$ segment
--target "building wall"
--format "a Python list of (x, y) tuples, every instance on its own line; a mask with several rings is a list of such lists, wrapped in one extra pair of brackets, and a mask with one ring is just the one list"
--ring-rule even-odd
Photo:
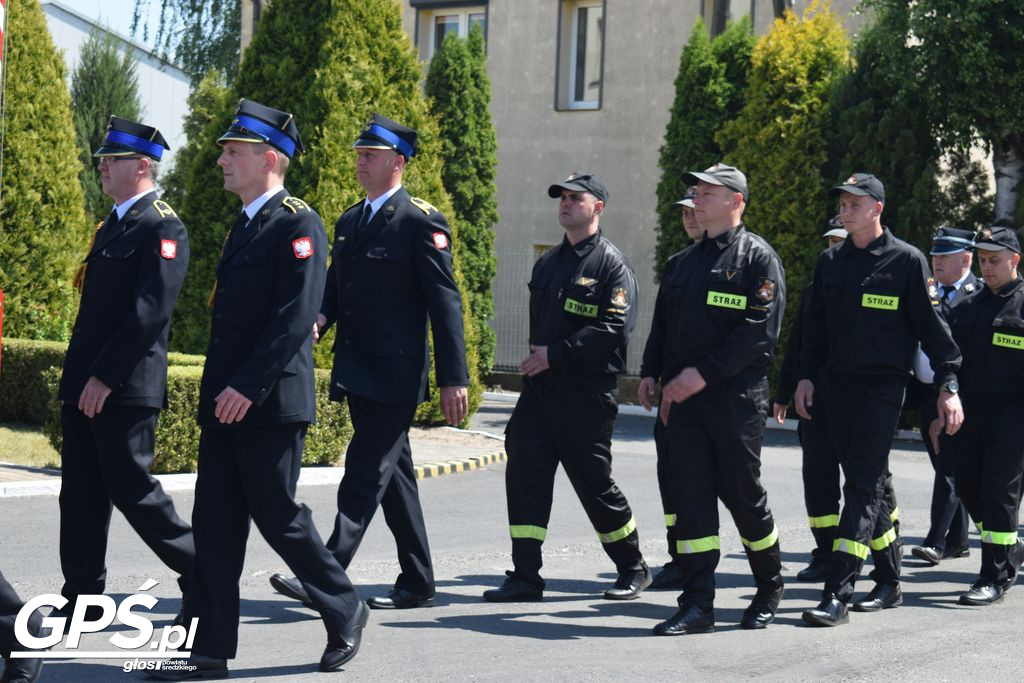
[[(594, 110), (555, 110), (560, 0), (491, 0), (486, 3), (488, 68), (492, 83), (492, 113), (498, 140), (498, 200), (501, 222), (494, 228), (498, 267), (495, 286), (496, 369), (514, 369), (527, 352), (528, 316), (526, 284), (540, 245), (558, 244), (563, 234), (556, 217), (556, 202), (545, 195), (547, 186), (574, 171), (594, 172), (603, 178), (611, 194), (601, 224), (604, 234), (623, 251), (636, 271), (640, 287), (639, 318), (629, 349), (629, 373), (637, 373), (652, 314), (655, 295), (653, 257), (656, 240), (656, 188), (660, 175), (658, 157), (674, 94), (674, 82), (681, 52), (700, 13), (710, 25), (713, 0), (605, 0), (604, 75), (601, 108)], [(759, 35), (769, 31), (775, 19), (769, 0), (732, 0), (732, 17), (751, 13)], [(418, 14), (413, 2), (405, 0), (405, 30), (419, 42), (421, 55), (426, 55), (423, 9)], [(850, 14), (857, 0), (834, 0), (831, 5), (853, 31), (861, 18)], [(810, 0), (796, 0), (793, 7), (800, 13)]]
[(94, 30), (104, 31), (112, 34), (121, 44), (123, 50), (130, 50), (138, 61), (138, 89), (143, 121), (159, 129), (172, 149), (164, 157), (164, 162), (173, 159), (175, 151), (186, 143), (186, 137), (183, 129), (184, 117), (188, 111), (189, 79), (182, 71), (124, 37), (103, 27), (56, 2), (41, 2), (46, 17), (48, 28), (56, 45), (63, 53), (69, 77), (78, 64), (80, 48)]

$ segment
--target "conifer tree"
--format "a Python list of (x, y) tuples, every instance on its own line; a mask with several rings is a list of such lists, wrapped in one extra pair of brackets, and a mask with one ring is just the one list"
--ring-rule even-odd
[(759, 40), (753, 52), (750, 79), (742, 111), (720, 131), (717, 138), (722, 147), (726, 161), (746, 172), (751, 196), (744, 215), (744, 225), (766, 238), (778, 253), (785, 268), (789, 292), (784, 327), (784, 338), (796, 310), (800, 290), (810, 279), (817, 255), (825, 247), (819, 235), (833, 207), (825, 191), (838, 180), (829, 166), (829, 141), (836, 135), (832, 97), (837, 82), (848, 69), (850, 43), (838, 18), (825, 6), (814, 0), (800, 18), (789, 12), (784, 19), (777, 19), (771, 31)]
[(705, 168), (720, 160), (722, 152), (714, 137), (723, 122), (739, 113), (750, 66), (750, 55), (755, 42), (749, 18), (745, 17), (741, 21), (733, 23), (713, 41), (709, 39), (706, 26), (701, 19), (697, 20), (690, 38), (683, 50), (675, 83), (675, 96), (660, 153), (661, 178), (657, 189), (658, 211), (657, 240), (655, 252), (655, 279), (660, 281), (661, 271), (669, 256), (683, 248), (686, 243), (679, 208), (673, 204), (685, 194), (686, 186), (681, 175), (687, 171)]
[(76, 134), (82, 165), (80, 177), (86, 200), (87, 213), (93, 221), (102, 221), (111, 208), (111, 199), (102, 193), (96, 162), (92, 154), (100, 145), (104, 137), (109, 116), (113, 115), (140, 122), (141, 114), (138, 93), (137, 61), (131, 53), (120, 48), (120, 40), (109, 34), (101, 35), (94, 31), (80, 49), (78, 62), (71, 77), (71, 99)]
[(77, 295), (70, 284), (93, 226), (86, 218), (83, 195), (79, 179), (80, 164), (63, 59), (53, 44), (38, 0), (8, 3), (4, 51), (6, 82), (3, 98), (5, 121), (0, 173), (0, 286), (5, 292), (4, 333), (10, 337), (68, 340), (77, 305)]
[[(307, 201), (323, 217), (333, 244), (334, 223), (345, 209), (365, 196), (355, 177), (355, 155), (351, 145), (374, 111), (419, 130), (420, 148), (408, 166), (402, 182), (412, 195), (424, 198), (444, 213), (452, 224), (456, 277), (463, 291), (460, 236), (450, 200), (441, 181), (442, 159), (439, 131), (422, 91), (422, 73), (413, 47), (401, 24), (401, 7), (391, 0), (276, 0), (267, 7), (244, 57), (231, 97), (205, 127), (187, 179), (181, 214), (190, 234), (193, 255), (179, 308), (182, 327), (177, 337), (181, 350), (204, 352), (210, 321), (206, 298), (214, 281), (213, 273), (224, 238), (239, 204), (223, 190), (222, 174), (216, 163), (220, 150), (214, 141), (227, 127), (239, 96), (294, 113), (307, 152), (293, 158), (285, 184), (290, 193)], [(470, 389), (471, 409), (478, 405), (481, 388), (477, 378), (476, 333), (465, 296), (463, 302), (467, 352), (472, 384)], [(330, 365), (333, 330), (315, 349), (318, 365)], [(437, 390), (432, 401), (417, 414), (421, 420), (441, 420)]]
[(431, 99), (432, 111), (440, 126), (442, 156), (444, 163), (442, 178), (445, 188), (451, 197), (455, 220), (459, 227), (461, 267), (466, 287), (464, 293), (468, 299), (480, 342), (478, 350), (481, 376), (490, 372), (494, 358), (495, 334), (489, 324), (494, 312), (492, 286), (497, 267), (492, 228), (498, 222), (496, 178), (496, 136), (489, 109), (491, 97), (483, 34), (478, 25), (474, 26), (467, 39), (461, 39), (451, 32), (432, 58), (426, 81), (426, 93)]

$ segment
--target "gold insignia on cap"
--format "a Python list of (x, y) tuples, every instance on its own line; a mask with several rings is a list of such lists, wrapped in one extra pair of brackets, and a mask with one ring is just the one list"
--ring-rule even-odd
[(980, 239), (988, 240), (992, 238), (992, 232), (990, 228), (985, 228), (980, 231), (979, 235)]
[(721, 163), (716, 163), (703, 171), (706, 173), (711, 173), (715, 172), (719, 170), (721, 166)]
[(849, 177), (844, 183), (846, 185), (853, 185), (859, 183), (858, 176), (855, 174)]

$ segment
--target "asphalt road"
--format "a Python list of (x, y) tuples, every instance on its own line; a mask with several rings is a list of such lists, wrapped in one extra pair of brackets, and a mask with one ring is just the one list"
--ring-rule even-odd
[[(721, 510), (723, 559), (718, 572), (717, 632), (669, 639), (650, 635), (651, 626), (675, 612), (675, 592), (647, 592), (637, 601), (622, 603), (600, 599), (616, 576), (565, 477), (560, 472), (545, 554), (546, 595), (543, 604), (495, 605), (481, 601), (481, 591), (499, 584), (509, 564), (502, 466), (421, 481), (420, 488), (429, 528), (438, 586), (437, 608), (372, 613), (360, 653), (342, 673), (320, 674), (315, 669), (326, 637), (316, 614), (273, 592), (266, 581), (271, 573), (288, 570), (254, 528), (242, 580), (242, 617), (239, 654), (231, 663), (232, 679), (398, 681), (482, 680), (488, 681), (745, 679), (753, 677), (775, 680), (993, 680), (1019, 677), (1016, 651), (1024, 625), (1024, 586), (1011, 592), (1003, 604), (987, 608), (959, 608), (956, 599), (978, 572), (977, 536), (973, 536), (974, 555), (929, 569), (910, 556), (904, 563), (905, 606), (878, 614), (851, 614), (850, 625), (832, 629), (806, 627), (799, 612), (817, 603), (821, 586), (800, 584), (791, 578), (807, 562), (812, 543), (803, 507), (798, 454), (793, 433), (771, 431), (763, 455), (763, 477), (778, 524), (789, 583), (776, 623), (760, 633), (743, 631), (736, 624), (754, 591), (740, 541), (726, 510)], [(24, 598), (60, 590), (57, 497), (0, 498), (0, 566)], [(616, 427), (614, 476), (633, 506), (648, 563), (659, 566), (666, 558), (649, 418), (623, 416)], [(161, 582), (149, 592), (161, 600), (154, 610), (166, 625), (179, 608), (175, 579), (114, 512), (108, 556), (108, 594), (120, 601), (150, 578)], [(925, 534), (932, 473), (923, 449), (900, 442), (891, 459), (908, 548)], [(398, 571), (393, 542), (380, 517), (372, 526), (349, 571), (363, 598), (386, 592)], [(48, 662), (43, 681), (138, 681), (142, 674), (122, 672), (123, 660), (78, 660)], [(301, 487), (299, 497), (314, 510), (316, 523), (326, 537), (336, 503), (334, 486)], [(507, 404), (487, 403), (475, 418), (474, 428), (500, 433), (511, 407)], [(133, 631), (117, 624), (105, 632), (83, 636), (82, 649), (111, 651), (110, 634)], [(192, 494), (172, 494), (183, 515), (191, 511)], [(859, 593), (871, 589), (866, 578)]]

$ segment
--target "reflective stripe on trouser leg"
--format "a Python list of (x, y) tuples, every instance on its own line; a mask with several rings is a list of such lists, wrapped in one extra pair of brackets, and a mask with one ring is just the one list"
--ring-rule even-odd
[(1017, 530), (1006, 532), (998, 532), (984, 529), (981, 533), (981, 542), (1001, 546), (1012, 546), (1016, 545), (1018, 538)]
[(513, 539), (531, 539), (543, 542), (546, 538), (547, 529), (543, 527), (531, 525), (509, 525), (510, 537)]
[(751, 551), (759, 551), (767, 549), (776, 544), (778, 540), (778, 530), (776, 525), (767, 536), (752, 541), (741, 537), (741, 542)]
[(677, 540), (677, 545), (676, 550), (679, 555), (690, 555), (700, 553), (720, 550), (720, 537), (718, 535), (694, 539)]
[(890, 529), (878, 537), (871, 540), (870, 543), (870, 549), (877, 551), (882, 550), (890, 546), (896, 539), (896, 533), (894, 528), (890, 528)]
[(636, 530), (636, 524), (635, 517), (631, 516), (628, 522), (618, 529), (607, 533), (598, 532), (598, 537), (601, 542), (605, 544), (612, 543), (624, 539)]
[(838, 513), (815, 517), (810, 517), (808, 518), (810, 529), (816, 529), (834, 527), (838, 526), (840, 517)]
[(665, 527), (674, 527), (677, 519), (677, 515), (665, 513), (664, 517)]
[(854, 540), (842, 538), (836, 538), (833, 544), (833, 552), (840, 552), (855, 556), (861, 560), (866, 560), (870, 552), (869, 547)]

